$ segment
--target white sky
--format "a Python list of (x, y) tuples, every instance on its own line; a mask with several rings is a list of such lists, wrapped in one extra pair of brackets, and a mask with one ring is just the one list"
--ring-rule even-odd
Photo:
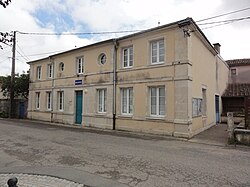
[[(151, 28), (157, 26), (160, 20), (161, 25), (191, 17), (196, 21), (202, 19), (250, 7), (250, 0), (155, 0), (153, 1), (139, 0), (54, 0), (12, 0), (12, 3), (6, 8), (0, 7), (0, 15), (1, 21), (0, 28), (0, 32), (8, 32), (16, 30), (26, 32), (97, 32), (104, 31), (139, 30)], [(62, 51), (71, 49), (76, 46), (79, 47), (102, 40), (120, 36), (119, 34), (107, 35), (88, 35), (79, 37), (77, 36), (44, 36), (24, 35), (18, 34), (17, 37), (16, 72), (20, 73), (29, 69), (29, 66), (25, 63), (29, 60), (33, 60), (45, 57), (52, 54), (42, 54), (57, 51)], [(217, 42), (221, 44), (221, 56), (226, 60), (240, 58), (250, 58), (250, 19), (203, 30), (204, 33), (212, 44)], [(3, 45), (4, 49), (0, 51), (0, 75), (6, 75), (11, 73), (11, 47)], [(246, 17), (250, 17), (250, 10), (225, 16), (212, 20), (206, 22), (218, 21)], [(204, 28), (208, 26), (200, 26), (200, 28)]]

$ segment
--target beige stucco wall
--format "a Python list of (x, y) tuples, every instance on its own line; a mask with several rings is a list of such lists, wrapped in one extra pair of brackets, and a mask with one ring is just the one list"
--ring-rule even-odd
[[(215, 94), (221, 95), (225, 88), (226, 76), (228, 70), (222, 60), (217, 58), (200, 39), (194, 32), (190, 37), (184, 37), (183, 30), (176, 26), (169, 28), (165, 28), (121, 39), (118, 42), (116, 60), (117, 81), (116, 90), (116, 129), (146, 132), (164, 134), (185, 137), (189, 137), (215, 123), (215, 107), (214, 100)], [(109, 41), (86, 47), (61, 54), (39, 61), (31, 63), (31, 76), (30, 93), (28, 114), (29, 118), (71, 124), (75, 124), (75, 111), (76, 105), (75, 92), (79, 90), (83, 92), (83, 101), (82, 126), (106, 128), (113, 129), (113, 87), (114, 47), (113, 43)], [(150, 116), (149, 109), (149, 86), (165, 86), (165, 109), (166, 113), (164, 117), (158, 118)], [(150, 62), (150, 42), (159, 39), (164, 39), (165, 45), (165, 63), (152, 65)], [(192, 118), (192, 98), (202, 98), (202, 88), (207, 88), (207, 117)], [(129, 116), (121, 114), (121, 88), (128, 88), (133, 87), (133, 114)], [(133, 68), (122, 68), (122, 53), (123, 47), (133, 46)], [(107, 112), (102, 114), (98, 113), (97, 89), (103, 89), (107, 89)], [(84, 75), (76, 75), (76, 57), (84, 56)], [(46, 91), (52, 91), (53, 95), (53, 106), (52, 111), (46, 111)], [(59, 112), (57, 104), (57, 91), (64, 91), (64, 110)], [(41, 108), (35, 111), (35, 92), (41, 92)], [(54, 79), (47, 78), (47, 66), (50, 62), (54, 65)], [(104, 65), (98, 64), (98, 57), (101, 53), (105, 53), (107, 57), (107, 61)], [(36, 80), (36, 67), (42, 65), (42, 76), (41, 80)], [(64, 72), (59, 71), (59, 63), (64, 62)], [(82, 85), (75, 85), (75, 80), (82, 80)]]

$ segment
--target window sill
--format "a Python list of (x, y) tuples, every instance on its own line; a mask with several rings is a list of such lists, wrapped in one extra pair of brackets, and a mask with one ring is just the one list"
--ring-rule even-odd
[(118, 117), (125, 118), (132, 118), (133, 116), (133, 114), (119, 114)]
[(158, 120), (165, 121), (165, 116), (146, 116), (146, 119), (151, 120)]
[(165, 63), (165, 60), (164, 62), (160, 62), (152, 63), (151, 61), (150, 65), (152, 66), (157, 65), (161, 65)]

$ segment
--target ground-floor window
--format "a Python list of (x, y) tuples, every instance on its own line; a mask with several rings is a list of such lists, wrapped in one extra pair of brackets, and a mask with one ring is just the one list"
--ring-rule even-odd
[(58, 91), (58, 109), (59, 111), (63, 111), (64, 109), (64, 92), (62, 91)]
[(98, 112), (101, 113), (105, 113), (107, 110), (107, 106), (105, 105), (107, 105), (106, 101), (107, 103), (106, 99), (107, 101), (107, 89), (99, 89), (97, 90), (98, 96)]
[(165, 87), (163, 86), (159, 86), (161, 87), (151, 87), (149, 88), (150, 94), (150, 115), (152, 116), (161, 117), (165, 116)]
[(133, 112), (133, 88), (122, 88), (121, 91), (121, 110), (122, 114), (124, 114), (131, 115)]
[(46, 92), (46, 100), (47, 104), (46, 102), (47, 110), (51, 110), (52, 105), (51, 100), (51, 92)]
[(40, 92), (36, 92), (35, 95), (35, 107), (36, 109), (40, 109)]

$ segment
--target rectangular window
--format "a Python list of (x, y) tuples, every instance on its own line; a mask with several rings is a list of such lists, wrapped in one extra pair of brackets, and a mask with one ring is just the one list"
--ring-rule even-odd
[(107, 90), (105, 89), (99, 89), (97, 90), (98, 96), (98, 112), (101, 113), (105, 113), (107, 111), (106, 106), (107, 94)]
[(125, 68), (134, 66), (133, 65), (133, 47), (127, 47), (129, 48), (124, 48), (123, 51), (123, 67)]
[(58, 91), (58, 109), (59, 111), (63, 111), (64, 109), (64, 92), (62, 91)]
[(202, 91), (202, 101), (201, 106), (202, 104), (201, 109), (202, 107), (201, 111), (202, 109), (202, 115), (205, 116), (206, 116), (207, 112), (207, 102), (206, 89), (203, 88)]
[(47, 74), (48, 78), (52, 78), (53, 76), (53, 65), (52, 64), (48, 64), (47, 71), (48, 73)]
[(160, 39), (162, 40), (159, 40), (151, 42), (151, 62), (152, 64), (163, 63), (165, 59), (165, 50), (164, 39)]
[(47, 92), (46, 95), (46, 102), (47, 110), (51, 110), (52, 106), (51, 98), (52, 100), (51, 96), (51, 92)]
[(150, 115), (153, 116), (157, 116), (161, 117), (165, 116), (165, 87), (163, 86), (161, 87), (150, 87)]
[(77, 69), (77, 74), (83, 74), (84, 72), (84, 58), (82, 57), (78, 57), (77, 59), (76, 57), (76, 61), (77, 65), (76, 63)]
[(40, 109), (40, 92), (36, 92), (35, 95), (35, 109)]
[(126, 114), (131, 115), (133, 112), (133, 88), (122, 88), (121, 91), (121, 110), (122, 114)]
[(192, 113), (193, 117), (201, 116), (202, 112), (201, 106), (202, 108), (201, 104), (202, 106), (202, 99), (198, 98), (193, 98), (192, 101)]
[(40, 80), (41, 78), (41, 66), (37, 66), (37, 79)]
[(231, 69), (231, 76), (235, 76), (236, 74), (236, 69)]

